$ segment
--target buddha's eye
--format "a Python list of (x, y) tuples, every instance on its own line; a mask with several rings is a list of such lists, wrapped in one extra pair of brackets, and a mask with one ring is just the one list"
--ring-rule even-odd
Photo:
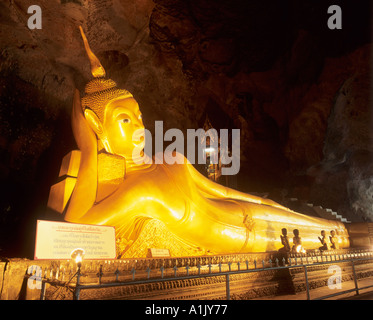
[(130, 123), (130, 119), (128, 118), (124, 118), (123, 120), (122, 118), (122, 123)]

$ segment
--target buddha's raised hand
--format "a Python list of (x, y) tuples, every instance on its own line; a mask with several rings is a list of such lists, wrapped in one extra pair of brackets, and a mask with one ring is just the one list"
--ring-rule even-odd
[(77, 219), (86, 213), (95, 203), (97, 188), (97, 138), (84, 117), (81, 105), (80, 95), (77, 89), (74, 94), (72, 117), (72, 128), (76, 142), (81, 152), (80, 166), (76, 184), (69, 203), (65, 216), (65, 220), (73, 219)]

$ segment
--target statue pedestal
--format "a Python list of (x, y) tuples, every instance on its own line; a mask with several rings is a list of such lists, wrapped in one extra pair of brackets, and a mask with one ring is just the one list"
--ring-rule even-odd
[(149, 249), (153, 248), (168, 249), (170, 257), (180, 257), (199, 256), (209, 254), (209, 253), (197, 247), (194, 247), (185, 243), (168, 230), (164, 223), (158, 220), (152, 219), (146, 219), (143, 224), (140, 234), (134, 242), (129, 244), (127, 240), (118, 239), (118, 245), (117, 249), (118, 257), (122, 259), (127, 258), (147, 258)]

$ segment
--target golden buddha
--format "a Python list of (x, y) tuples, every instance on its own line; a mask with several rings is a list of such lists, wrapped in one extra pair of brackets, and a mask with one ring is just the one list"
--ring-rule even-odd
[(323, 229), (338, 230), (341, 247), (349, 247), (348, 235), (343, 223), (307, 216), (293, 211), (270, 200), (247, 194), (220, 185), (210, 180), (198, 172), (181, 154), (176, 155), (184, 159), (183, 164), (157, 164), (153, 161), (146, 161), (140, 164), (133, 157), (133, 148), (144, 148), (145, 140), (133, 139), (133, 134), (144, 129), (140, 108), (133, 96), (126, 90), (118, 89), (115, 82), (105, 78), (105, 70), (90, 49), (84, 34), (81, 28), (82, 35), (94, 78), (85, 88), (85, 95), (82, 99), (76, 89), (73, 103), (72, 124), (74, 134), (79, 150), (71, 153), (64, 159), (60, 176), (65, 174), (66, 179), (52, 187), (48, 206), (63, 214), (66, 222), (114, 226), (121, 257), (144, 257), (148, 248), (168, 248), (173, 256), (252, 252), (262, 252), (278, 250), (282, 245), (277, 233), (285, 227), (300, 229), (302, 236), (302, 244), (306, 249), (318, 248), (318, 236)]

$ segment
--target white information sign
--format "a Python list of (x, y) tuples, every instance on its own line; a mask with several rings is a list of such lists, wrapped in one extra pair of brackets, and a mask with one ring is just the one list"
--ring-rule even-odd
[(71, 253), (76, 249), (83, 249), (85, 253), (84, 259), (116, 259), (115, 232), (115, 228), (110, 226), (104, 226), (80, 224), (61, 222), (38, 220), (37, 223), (35, 247), (34, 260), (40, 260), (59, 259), (57, 260), (71, 259)]

